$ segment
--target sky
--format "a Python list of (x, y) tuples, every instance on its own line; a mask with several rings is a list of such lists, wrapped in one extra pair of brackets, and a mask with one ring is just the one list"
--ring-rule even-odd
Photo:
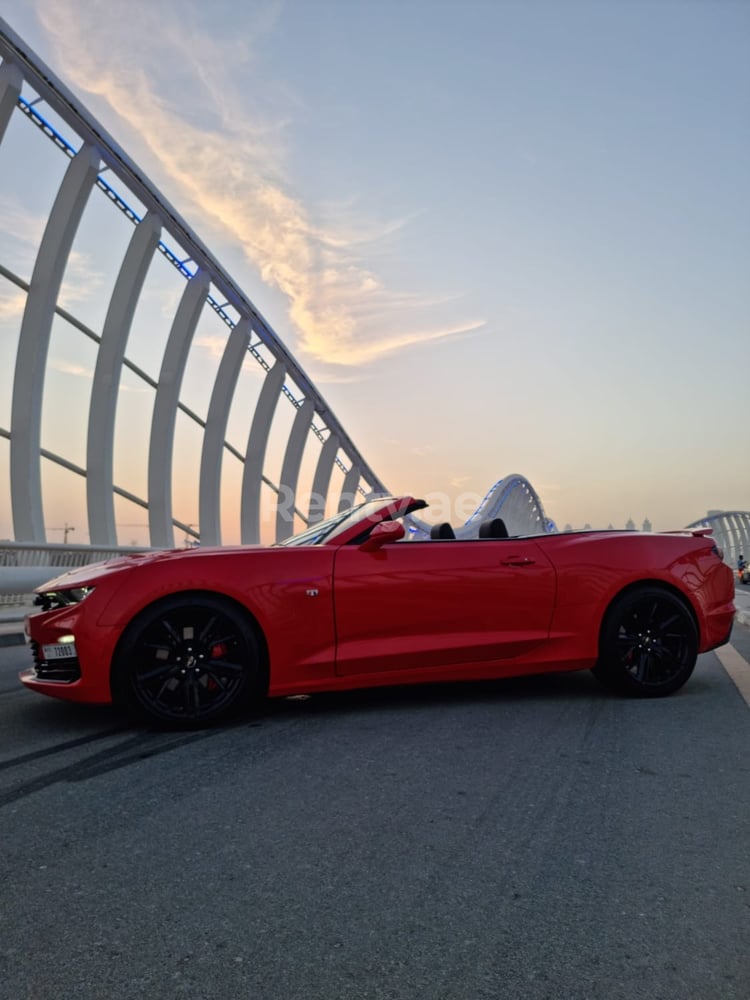
[[(711, 509), (750, 510), (750, 454), (746, 398), (750, 379), (750, 4), (741, 0), (518, 0), (329, 0), (213, 1), (0, 0), (0, 14), (84, 102), (187, 220), (266, 317), (312, 378), (373, 468), (393, 493), (483, 495), (494, 481), (513, 472), (528, 477), (557, 525), (623, 526), (629, 517), (662, 530), (687, 524)], [(33, 212), (5, 199), (5, 230), (35, 225)], [(80, 288), (96, 288), (98, 261), (79, 252)]]

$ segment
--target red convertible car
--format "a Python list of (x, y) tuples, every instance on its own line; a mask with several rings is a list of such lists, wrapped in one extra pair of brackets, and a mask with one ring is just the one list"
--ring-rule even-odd
[(429, 538), (410, 540), (409, 514), (425, 506), (424, 501), (394, 497), (372, 500), (315, 525), (279, 545), (267, 547), (205, 548), (129, 555), (67, 573), (37, 589), (39, 611), (25, 622), (35, 665), (20, 675), (27, 688), (60, 698), (93, 703), (119, 702), (133, 712), (162, 724), (196, 727), (214, 722), (257, 698), (398, 684), (492, 678), (591, 668), (603, 683), (617, 692), (648, 697), (671, 694), (687, 682), (699, 654), (727, 642), (734, 618), (734, 578), (706, 528), (665, 534), (600, 531), (509, 537), (500, 518), (481, 524), (477, 539), (456, 539), (448, 524), (434, 527)]

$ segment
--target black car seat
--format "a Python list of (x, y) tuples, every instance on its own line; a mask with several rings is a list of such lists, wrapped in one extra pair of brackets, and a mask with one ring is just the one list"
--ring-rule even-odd
[(430, 531), (430, 538), (436, 540), (455, 539), (455, 534), (450, 524), (446, 522), (433, 526)]
[(494, 519), (485, 521), (480, 524), (478, 535), (479, 538), (488, 539), (505, 539), (510, 537), (504, 521), (500, 518)]

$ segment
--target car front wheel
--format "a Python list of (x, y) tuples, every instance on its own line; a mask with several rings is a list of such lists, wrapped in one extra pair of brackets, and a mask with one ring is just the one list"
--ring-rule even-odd
[(210, 595), (175, 595), (147, 609), (130, 624), (123, 635), (114, 661), (112, 683), (115, 700), (137, 715), (159, 723), (184, 728), (195, 728), (215, 723), (245, 705), (260, 686), (261, 668), (257, 641), (251, 625), (241, 611), (229, 601)]
[(654, 586), (644, 586), (624, 594), (613, 603), (605, 616), (601, 631), (599, 659), (593, 670), (596, 677), (610, 689), (623, 694), (642, 697), (657, 697), (671, 694), (687, 682), (697, 661), (698, 635), (694, 618), (683, 600), (667, 590)]

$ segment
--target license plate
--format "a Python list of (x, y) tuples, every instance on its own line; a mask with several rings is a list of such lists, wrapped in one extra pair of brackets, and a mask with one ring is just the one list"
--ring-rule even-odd
[(73, 658), (77, 658), (77, 651), (74, 643), (59, 644), (45, 645), (42, 648), (43, 656), (46, 661)]

